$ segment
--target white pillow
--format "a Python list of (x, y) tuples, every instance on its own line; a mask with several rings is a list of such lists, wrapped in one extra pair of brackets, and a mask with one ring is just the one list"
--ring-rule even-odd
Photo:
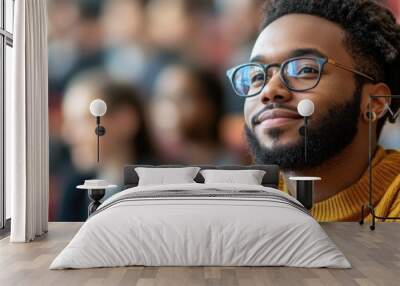
[(209, 169), (205, 169), (200, 172), (205, 179), (205, 183), (229, 183), (242, 184), (257, 185), (261, 185), (264, 176), (266, 172), (262, 170), (227, 170)]
[(195, 183), (194, 179), (201, 168), (197, 167), (189, 167), (167, 168), (169, 167), (161, 168), (156, 168), (138, 167), (134, 169), (137, 173), (139, 178), (138, 186), (154, 185), (175, 184), (191, 183)]

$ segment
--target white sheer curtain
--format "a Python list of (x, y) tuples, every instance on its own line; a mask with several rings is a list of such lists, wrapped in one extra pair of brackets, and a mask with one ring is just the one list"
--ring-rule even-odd
[(48, 141), (48, 107), (47, 40), (47, 17), (46, 0), (19, 0), (15, 2), (14, 47), (13, 93), (6, 100), (6, 187), (11, 189), (11, 233), (10, 242), (28, 242), (47, 231), (48, 225)]

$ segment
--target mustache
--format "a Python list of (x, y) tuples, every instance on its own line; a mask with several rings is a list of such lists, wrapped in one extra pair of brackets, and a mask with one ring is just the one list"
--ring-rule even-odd
[(294, 107), (286, 104), (278, 103), (271, 103), (266, 105), (251, 118), (251, 123), (253, 127), (258, 123), (258, 119), (260, 115), (264, 113), (265, 111), (275, 109), (286, 109), (292, 111), (297, 112), (297, 107)]

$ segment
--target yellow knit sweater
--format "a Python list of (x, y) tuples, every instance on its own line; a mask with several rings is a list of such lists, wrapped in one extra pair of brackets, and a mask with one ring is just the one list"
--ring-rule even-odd
[[(400, 217), (400, 152), (392, 150), (385, 150), (379, 146), (372, 161), (372, 173), (373, 183), (372, 202), (375, 207), (375, 215), (380, 216)], [(337, 221), (356, 221), (360, 220), (361, 213), (361, 206), (368, 202), (369, 171), (367, 169), (361, 178), (351, 186), (343, 190), (331, 197), (314, 205), (311, 211), (314, 218), (320, 222)], [(371, 215), (365, 210), (366, 221), (371, 220)], [(282, 179), (280, 185), (281, 190), (286, 190)]]

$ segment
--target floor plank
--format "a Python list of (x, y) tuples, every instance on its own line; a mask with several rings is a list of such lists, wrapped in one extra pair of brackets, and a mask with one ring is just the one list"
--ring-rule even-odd
[(361, 226), (356, 223), (329, 223), (321, 224), (331, 238), (344, 253), (352, 264), (353, 269), (317, 269), (274, 267), (126, 267), (77, 270), (65, 270), (49, 271), (48, 267), (57, 254), (64, 248), (81, 226), (81, 223), (50, 223), (48, 233), (31, 243), (10, 243), (8, 238), (0, 240), (0, 285), (4, 286), (29, 285), (64, 285), (68, 286), (77, 285), (125, 285), (148, 286), (179, 286), (183, 285), (204, 286), (215, 286), (219, 285), (234, 286), (296, 285), (381, 285), (390, 286), (399, 285), (400, 261), (400, 223), (390, 223), (378, 224), (376, 231), (370, 231), (367, 225)]

